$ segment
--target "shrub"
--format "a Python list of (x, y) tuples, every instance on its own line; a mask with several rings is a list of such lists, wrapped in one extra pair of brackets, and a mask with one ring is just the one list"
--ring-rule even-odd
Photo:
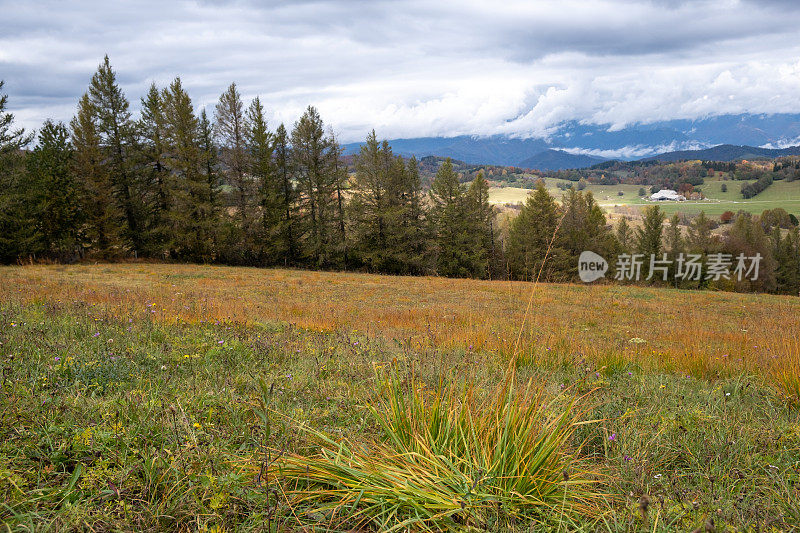
[(760, 178), (755, 182), (751, 184), (743, 185), (741, 190), (743, 198), (747, 199), (751, 198), (762, 192), (773, 183), (773, 176), (770, 174), (766, 174)]

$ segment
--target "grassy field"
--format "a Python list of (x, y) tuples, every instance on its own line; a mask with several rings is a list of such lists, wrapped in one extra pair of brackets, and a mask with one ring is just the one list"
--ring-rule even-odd
[(800, 302), (794, 297), (686, 291), (607, 285), (553, 285), (202, 266), (131, 264), (0, 267), (0, 520), (12, 530), (199, 530), (312, 531), (377, 529), (659, 531), (789, 530), (800, 523)]
[[(670, 215), (676, 212), (696, 214), (702, 211), (711, 216), (718, 216), (727, 211), (735, 212), (742, 210), (757, 214), (767, 209), (782, 207), (788, 212), (800, 216), (800, 179), (793, 182), (778, 181), (754, 198), (744, 200), (741, 195), (741, 186), (749, 181), (724, 181), (718, 178), (707, 178), (701, 188), (708, 199), (702, 201), (664, 202), (659, 204), (664, 211)], [(591, 184), (585, 189), (592, 192), (599, 204), (607, 210), (613, 210), (618, 207), (653, 205), (638, 195), (639, 186), (627, 185), (606, 186)], [(511, 204), (524, 202), (531, 190), (527, 189), (508, 187), (492, 187), (490, 191), (490, 202), (497, 204)], [(546, 183), (548, 191), (556, 198), (560, 198), (564, 192), (557, 188), (558, 182), (571, 183), (566, 181), (547, 178)], [(722, 183), (727, 185), (727, 192), (721, 192)], [(617, 192), (624, 192), (621, 197)]]

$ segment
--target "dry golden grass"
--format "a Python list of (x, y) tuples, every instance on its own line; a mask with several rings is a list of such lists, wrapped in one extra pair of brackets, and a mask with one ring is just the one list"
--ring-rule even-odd
[[(0, 298), (7, 301), (44, 302), (54, 305), (92, 305), (110, 316), (125, 320), (146, 317), (171, 323), (230, 321), (248, 324), (279, 321), (318, 331), (341, 329), (393, 339), (406, 345), (489, 351), (504, 362), (510, 356), (533, 284), (522, 282), (459, 280), (431, 277), (392, 277), (366, 274), (162, 264), (117, 264), (101, 265), (4, 267), (0, 269)], [(603, 366), (633, 362), (648, 370), (678, 371), (701, 377), (747, 373), (775, 376), (791, 374), (799, 365), (800, 301), (795, 297), (692, 291), (610, 285), (541, 284), (535, 289), (532, 314), (522, 331), (520, 357), (521, 362), (553, 363), (590, 361)]]

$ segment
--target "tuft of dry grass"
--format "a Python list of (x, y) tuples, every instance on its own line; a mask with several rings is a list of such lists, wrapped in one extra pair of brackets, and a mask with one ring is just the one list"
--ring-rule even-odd
[(566, 516), (598, 514), (597, 475), (574, 457), (566, 445), (579, 422), (571, 402), (544, 401), (541, 393), (535, 393), (530, 383), (524, 391), (514, 392), (513, 376), (482, 400), (473, 388), (443, 385), (428, 395), (414, 377), (404, 383), (393, 373), (385, 382), (384, 390), (372, 411), (383, 433), (383, 440), (363, 447), (345, 440), (337, 441), (314, 428), (302, 428), (320, 448), (313, 455), (290, 454), (278, 462), (276, 476), (284, 480), (292, 510), (311, 522), (326, 518), (330, 527), (375, 527), (383, 531), (415, 530), (444, 531), (467, 528), (508, 527), (515, 523), (559, 522)]
[(771, 380), (773, 386), (791, 402), (800, 406), (800, 339), (796, 337), (785, 339), (770, 364)]

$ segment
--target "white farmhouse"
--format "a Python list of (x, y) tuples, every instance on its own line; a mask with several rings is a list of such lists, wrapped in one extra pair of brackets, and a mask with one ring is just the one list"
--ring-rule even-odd
[(667, 189), (663, 189), (655, 193), (650, 196), (650, 201), (684, 201), (687, 199), (682, 195), (673, 190)]

